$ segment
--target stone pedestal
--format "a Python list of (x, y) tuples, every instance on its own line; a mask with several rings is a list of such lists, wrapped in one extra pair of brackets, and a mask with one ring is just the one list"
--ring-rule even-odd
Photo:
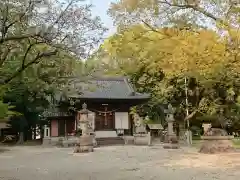
[(97, 143), (95, 134), (91, 135), (92, 137), (93, 147), (97, 147), (99, 145)]
[(89, 152), (93, 152), (93, 136), (89, 135), (90, 136), (86, 135), (84, 136), (80, 136), (77, 143), (75, 148), (74, 153), (80, 153)]
[(227, 132), (223, 129), (215, 128), (210, 128), (207, 133), (203, 136), (201, 138), (203, 141), (202, 145), (199, 152), (204, 153), (210, 153), (210, 154), (214, 153), (233, 152), (235, 151), (232, 140), (235, 137), (231, 136), (228, 136)]
[(134, 134), (134, 144), (137, 145), (146, 145), (150, 146), (151, 144), (151, 138), (150, 133), (146, 134)]
[(167, 138), (163, 146), (163, 148), (168, 149), (178, 149), (179, 147), (178, 139), (176, 135), (173, 131), (173, 126), (172, 126), (173, 124), (172, 123), (168, 123), (168, 131)]
[(124, 136), (124, 141), (125, 145), (134, 144), (134, 136)]
[(201, 153), (213, 154), (216, 153), (233, 152), (235, 151), (235, 148), (233, 146), (232, 139), (235, 137), (231, 136), (203, 136), (201, 137), (204, 141), (199, 151)]
[(52, 146), (51, 142), (51, 138), (49, 137), (44, 137), (42, 143), (43, 146)]
[(168, 131), (167, 138), (163, 146), (163, 148), (168, 149), (178, 149), (179, 147), (178, 139), (176, 135), (173, 131), (173, 123), (171, 122), (169, 123), (168, 121)]
[(168, 135), (168, 140), (165, 144), (164, 142), (163, 148), (166, 149), (178, 149), (179, 147), (179, 145), (177, 137), (175, 134), (171, 134), (173, 135)]

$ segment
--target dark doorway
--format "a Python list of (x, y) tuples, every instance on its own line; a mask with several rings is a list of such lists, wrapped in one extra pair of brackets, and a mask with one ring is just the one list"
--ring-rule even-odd
[(65, 120), (60, 119), (62, 120), (58, 120), (58, 132), (59, 130), (58, 135), (61, 136), (65, 136)]
[(95, 121), (95, 129), (98, 130), (113, 130), (115, 129), (114, 126), (115, 123), (114, 122), (115, 118), (114, 120), (114, 113), (110, 114), (105, 113), (103, 114), (96, 114)]

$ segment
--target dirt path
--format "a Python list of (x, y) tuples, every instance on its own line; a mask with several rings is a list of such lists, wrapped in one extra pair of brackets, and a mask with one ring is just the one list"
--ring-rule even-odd
[(239, 168), (240, 166), (240, 154), (231, 154), (209, 155), (199, 154), (193, 149), (166, 150), (161, 147), (120, 146), (114, 146), (110, 147), (105, 147), (96, 149), (95, 152), (87, 154), (73, 154), (73, 149), (48, 148), (36, 147), (14, 147), (7, 151), (0, 153), (0, 180), (56, 180), (130, 180), (137, 180), (141, 179), (148, 180), (174, 180), (178, 179), (189, 180), (209, 180), (213, 179), (226, 180), (238, 180), (240, 176)]

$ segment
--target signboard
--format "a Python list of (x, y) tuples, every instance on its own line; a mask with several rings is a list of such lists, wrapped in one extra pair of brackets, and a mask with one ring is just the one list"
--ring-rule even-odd
[(115, 128), (118, 129), (129, 129), (129, 119), (128, 112), (115, 112)]

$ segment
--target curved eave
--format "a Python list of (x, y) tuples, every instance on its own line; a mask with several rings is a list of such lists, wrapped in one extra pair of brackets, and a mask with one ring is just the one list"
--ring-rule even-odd
[(134, 106), (146, 103), (147, 102), (150, 100), (150, 96), (149, 95), (146, 95), (142, 96), (132, 96), (125, 98), (127, 97), (121, 97), (123, 98), (117, 97), (90, 97), (76, 96), (72, 96), (71, 98), (80, 100), (81, 101), (88, 103), (88, 102), (97, 103), (103, 102), (108, 103), (114, 102), (117, 103), (125, 103), (131, 106)]
[(96, 99), (100, 99), (105, 100), (103, 99), (114, 100), (143, 100), (147, 101), (150, 100), (150, 96), (136, 96), (120, 97), (106, 97), (108, 96), (104, 97), (90, 96), (68, 96), (69, 98), (80, 99), (80, 100), (83, 99), (89, 99), (91, 100)]

